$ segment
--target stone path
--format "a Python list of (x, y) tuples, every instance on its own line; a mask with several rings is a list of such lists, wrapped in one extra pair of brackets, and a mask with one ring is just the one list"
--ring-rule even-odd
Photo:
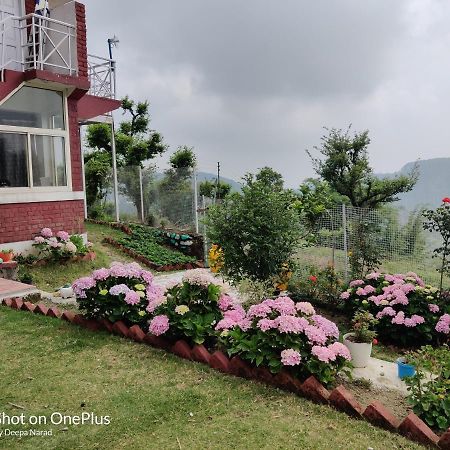
[(17, 297), (23, 297), (30, 294), (39, 292), (38, 289), (34, 286), (26, 284), (11, 280), (0, 278), (0, 299), (10, 298)]

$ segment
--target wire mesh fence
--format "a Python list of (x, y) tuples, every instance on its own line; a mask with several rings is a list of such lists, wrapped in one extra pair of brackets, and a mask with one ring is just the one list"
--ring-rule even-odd
[[(441, 261), (433, 256), (433, 249), (441, 245), (441, 237), (437, 234), (423, 230), (423, 219), (421, 210), (417, 210), (407, 213), (395, 208), (368, 209), (341, 205), (333, 208), (322, 214), (315, 226), (310, 241), (313, 245), (305, 245), (300, 248), (297, 256), (300, 262), (307, 265), (323, 267), (329, 264), (333, 264), (337, 272), (346, 280), (356, 276), (358, 270), (364, 271), (364, 267), (357, 267), (363, 253), (378, 270), (390, 273), (399, 273), (414, 272), (420, 275), (427, 283), (439, 285), (440, 279), (440, 274), (437, 270), (440, 266)], [(450, 280), (447, 276), (443, 278), (444, 287), (450, 287)]]

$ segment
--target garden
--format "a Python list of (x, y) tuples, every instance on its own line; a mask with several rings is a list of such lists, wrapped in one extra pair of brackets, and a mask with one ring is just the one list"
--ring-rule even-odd
[[(182, 431), (196, 424), (216, 420), (214, 415), (205, 419), (199, 412), (204, 406), (200, 396), (229, 395), (226, 408), (216, 411), (222, 418), (229, 417), (231, 409), (241, 407), (242, 427), (252, 428), (260, 412), (243, 413), (248, 407), (245, 395), (237, 394), (243, 382), (209, 373), (209, 369), (179, 363), (143, 346), (137, 349), (132, 344), (111, 340), (101, 329), (200, 363), (222, 372), (262, 382), (271, 387), (250, 384), (243, 387), (257, 393), (257, 402), (278, 424), (290, 415), (291, 397), (273, 390), (273, 386), (345, 412), (349, 415), (402, 434), (423, 444), (449, 448), (450, 408), (450, 294), (445, 277), (450, 274), (450, 198), (444, 197), (440, 206), (423, 212), (424, 230), (440, 235), (434, 254), (437, 261), (440, 283), (435, 286), (426, 283), (416, 272), (391, 273), (381, 270), (377, 249), (366, 237), (373, 231), (364, 215), (353, 226), (363, 236), (348, 252), (353, 275), (347, 280), (333, 265), (317, 267), (298, 259), (298, 249), (312, 247), (315, 222), (337, 194), (345, 195), (345, 191), (326, 180), (328, 166), (318, 161), (317, 170), (323, 174), (324, 181), (303, 186), (299, 191), (284, 188), (282, 176), (268, 167), (245, 177), (241, 192), (230, 193), (208, 209), (205, 219), (210, 244), (209, 269), (201, 268), (195, 256), (176, 247), (183, 241), (189, 247), (191, 236), (135, 224), (88, 225), (94, 236), (94, 245), (86, 244), (78, 236), (43, 228), (34, 241), (38, 256), (18, 259), (31, 272), (63, 264), (74, 279), (71, 286), (76, 298), (76, 310), (63, 312), (53, 307), (21, 300), (7, 301), (4, 305), (77, 324), (96, 334), (60, 327), (43, 318), (27, 318), (31, 335), (47, 325), (55, 335), (63, 333), (71, 336), (68, 342), (57, 344), (70, 365), (75, 353), (92, 351), (92, 360), (76, 362), (86, 370), (94, 364), (111, 379), (116, 360), (121, 367), (120, 382), (128, 387), (127, 374), (144, 390), (138, 411), (149, 397), (155, 405), (151, 428), (156, 430), (164, 421), (159, 414), (172, 420), (179, 415), (168, 400), (149, 392), (141, 380), (148, 377), (143, 360), (151, 354), (161, 368), (152, 367), (150, 375), (173, 374), (172, 381), (150, 381), (164, 392), (172, 388), (179, 393), (181, 409), (188, 415), (174, 431), (160, 434), (157, 439), (171, 438), (181, 448)], [(374, 360), (395, 362), (406, 391), (401, 394), (384, 389), (378, 396), (394, 413), (362, 392), (371, 388), (370, 380), (353, 378), (354, 370), (366, 368)], [(358, 207), (380, 207), (411, 186), (411, 179), (401, 178), (394, 180), (360, 181)], [(164, 266), (173, 269), (188, 268), (174, 281), (161, 287), (153, 270)], [(127, 400), (136, 407), (136, 398), (122, 388), (111, 405), (122, 417)], [(340, 438), (347, 433), (348, 423), (341, 418), (324, 427)], [(394, 440), (402, 448), (414, 448), (412, 443), (405, 444), (398, 435), (391, 435), (387, 445), (380, 434), (375, 439), (379, 447), (392, 448)], [(7, 328), (13, 329), (20, 313), (1, 309)], [(304, 436), (297, 438), (308, 448), (321, 448), (321, 438)], [(320, 423), (313, 406), (300, 404), (301, 414), (310, 414)], [(347, 436), (343, 443), (360, 449), (353, 437)], [(368, 203), (377, 187), (379, 204)], [(327, 138), (334, 142), (342, 137), (333, 130)], [(225, 426), (230, 439), (239, 441), (235, 433)], [(324, 421), (336, 412), (327, 409)], [(197, 437), (199, 443), (208, 438), (202, 434)], [(92, 252), (98, 248), (97, 258), (93, 261)], [(197, 400), (188, 399), (184, 389)], [(198, 387), (205, 379), (208, 387)]]

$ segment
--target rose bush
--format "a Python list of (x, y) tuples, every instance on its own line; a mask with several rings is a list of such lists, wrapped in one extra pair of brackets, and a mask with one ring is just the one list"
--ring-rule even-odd
[(345, 302), (346, 308), (353, 313), (360, 309), (368, 310), (379, 320), (375, 328), (381, 340), (410, 347), (446, 340), (449, 332), (446, 317), (450, 311), (450, 306), (439, 294), (438, 289), (424, 283), (422, 279), (414, 273), (410, 272), (405, 275), (401, 274), (392, 275), (374, 272), (367, 275), (365, 279), (353, 280), (349, 285), (348, 289), (341, 294), (341, 299)]
[(39, 251), (38, 259), (50, 259), (56, 261), (67, 259), (69, 259), (75, 256), (83, 256), (87, 254), (92, 244), (90, 243), (85, 244), (82, 236), (78, 235), (69, 235), (69, 233), (65, 231), (59, 231), (55, 233), (49, 228), (43, 228), (38, 236), (34, 237), (33, 247)]
[(143, 269), (136, 263), (124, 264), (116, 262), (111, 264), (110, 268), (103, 268), (93, 271), (91, 276), (78, 279), (72, 284), (79, 308), (86, 317), (97, 319), (106, 318), (112, 322), (123, 320), (129, 324), (138, 324), (145, 325), (150, 315), (151, 306), (156, 302), (164, 302), (164, 290), (153, 283), (153, 276), (151, 272)]
[(190, 343), (201, 344), (207, 341), (208, 346), (213, 344), (217, 334), (214, 328), (221, 317), (219, 302), (220, 295), (223, 290), (223, 286), (207, 269), (194, 269), (185, 272), (182, 282), (168, 288), (164, 297), (157, 298), (149, 304), (147, 310), (153, 315), (149, 325), (149, 333), (158, 336), (163, 335), (172, 340), (185, 339)]
[(221, 333), (221, 342), (227, 350), (230, 356), (237, 355), (243, 359), (257, 366), (267, 367), (274, 374), (280, 372), (283, 368), (303, 380), (310, 375), (315, 375), (317, 379), (326, 385), (334, 380), (338, 372), (346, 370), (350, 356), (348, 349), (342, 344), (338, 342), (339, 332), (337, 327), (334, 323), (315, 313), (313, 306), (307, 302), (300, 302), (296, 303), (288, 297), (279, 297), (275, 299), (267, 299), (256, 305), (251, 306), (247, 312), (239, 305), (228, 298), (222, 299), (220, 306), (223, 312), (223, 317), (216, 326), (216, 330)]

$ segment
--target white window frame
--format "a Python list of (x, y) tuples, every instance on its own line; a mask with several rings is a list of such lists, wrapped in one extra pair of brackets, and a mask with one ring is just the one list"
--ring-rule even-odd
[[(27, 137), (27, 158), (28, 182), (29, 186), (25, 187), (8, 187), (0, 188), (0, 205), (3, 195), (28, 194), (52, 194), (72, 192), (72, 171), (71, 162), (69, 121), (67, 93), (64, 89), (51, 89), (40, 87), (27, 83), (22, 83), (18, 88), (14, 90), (0, 102), (0, 107), (10, 98), (24, 86), (52, 91), (61, 92), (63, 99), (63, 110), (65, 130), (49, 129), (30, 127), (22, 127), (6, 125), (0, 125), (0, 132), (8, 133), (25, 134)], [(43, 136), (60, 137), (64, 137), (66, 171), (66, 186), (33, 186), (33, 177), (31, 147), (31, 135)]]

